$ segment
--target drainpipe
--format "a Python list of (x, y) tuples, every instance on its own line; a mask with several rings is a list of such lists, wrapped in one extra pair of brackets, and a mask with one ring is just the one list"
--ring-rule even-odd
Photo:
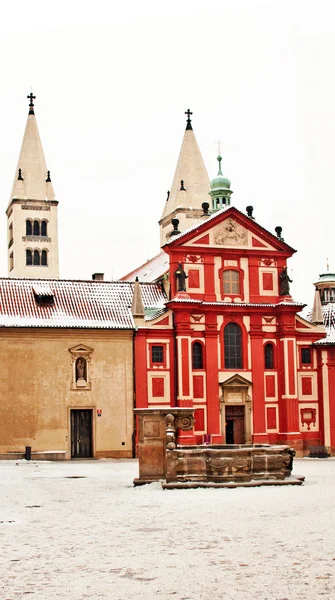
[[(138, 327), (136, 325), (133, 331), (133, 341), (132, 345), (133, 351), (133, 408), (136, 408), (136, 380), (135, 357), (135, 340), (136, 332), (138, 331)], [(132, 458), (136, 457), (136, 416), (134, 412), (133, 413), (133, 422), (132, 445)]]
[(173, 325), (173, 335), (174, 357), (174, 406), (177, 406), (177, 401), (178, 381), (178, 366), (177, 345), (176, 335), (175, 322), (175, 316), (173, 311), (172, 315)]

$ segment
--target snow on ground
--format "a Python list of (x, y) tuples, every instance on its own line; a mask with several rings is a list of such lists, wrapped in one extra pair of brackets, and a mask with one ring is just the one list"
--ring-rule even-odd
[(334, 533), (335, 459), (317, 460), (295, 460), (295, 472), (306, 476), (305, 486), (231, 489), (162, 490), (159, 483), (133, 489), (132, 481), (138, 472), (137, 460), (108, 460), (77, 462), (0, 462), (0, 600), (15, 600), (28, 597), (37, 600), (81, 600), (85, 599), (132, 600), (144, 599), (207, 600), (310, 600), (335, 598), (335, 537)]

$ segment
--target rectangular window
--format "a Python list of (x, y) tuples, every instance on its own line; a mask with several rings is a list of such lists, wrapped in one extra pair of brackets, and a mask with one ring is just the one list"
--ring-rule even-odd
[(232, 270), (227, 270), (223, 272), (223, 290), (225, 294), (239, 294), (240, 292), (240, 275), (238, 271)]
[(151, 360), (153, 364), (163, 364), (164, 362), (164, 349), (163, 345), (152, 345), (151, 348)]
[(301, 363), (304, 365), (310, 365), (312, 361), (311, 360), (311, 356), (312, 356), (311, 352), (311, 348), (302, 348), (301, 351)]

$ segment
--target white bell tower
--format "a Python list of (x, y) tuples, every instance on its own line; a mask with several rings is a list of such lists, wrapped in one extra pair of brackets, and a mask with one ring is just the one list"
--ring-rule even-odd
[(10, 277), (35, 278), (59, 278), (57, 209), (58, 205), (52, 185), (50, 173), (47, 168), (34, 111), (34, 103), (35, 97), (31, 92), (28, 97), (29, 101), (29, 112), (9, 203), (6, 213), (8, 220), (8, 268)]

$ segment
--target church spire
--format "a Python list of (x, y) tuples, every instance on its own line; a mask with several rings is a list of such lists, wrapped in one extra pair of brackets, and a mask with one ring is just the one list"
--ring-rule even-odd
[(13, 183), (7, 212), (9, 233), (9, 276), (20, 277), (58, 278), (57, 201), (51, 180), (50, 171), (48, 171), (36, 120), (34, 109), (34, 101), (36, 97), (32, 92), (26, 97), (29, 101), (29, 109), (27, 121)]
[(191, 121), (192, 110), (188, 109), (184, 112), (187, 116), (186, 128), (169, 196), (165, 204), (162, 216), (159, 222), (161, 231), (161, 246), (166, 242), (171, 231), (171, 227), (172, 219), (176, 217), (179, 219), (179, 230), (183, 231), (195, 223), (200, 221), (203, 213), (202, 204), (207, 198), (210, 185), (208, 174), (194, 133)]
[[(31, 93), (26, 97), (30, 100), (29, 105), (29, 111), (21, 148), (18, 162), (11, 193), (10, 202), (15, 198), (19, 199), (46, 200), (56, 200), (55, 195), (51, 181), (48, 181), (48, 171), (34, 111), (34, 100), (37, 98)], [(21, 177), (16, 176), (19, 172)]]

